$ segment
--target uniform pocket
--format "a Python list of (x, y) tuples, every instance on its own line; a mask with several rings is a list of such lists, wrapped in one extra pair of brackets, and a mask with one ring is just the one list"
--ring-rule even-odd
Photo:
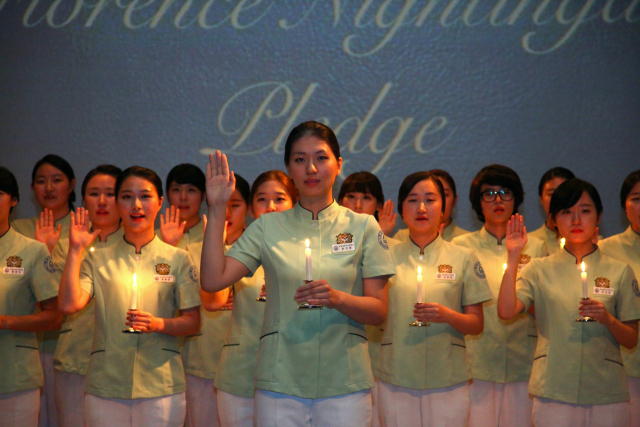
[(379, 373), (379, 375), (385, 375), (390, 376), (393, 372), (392, 362), (393, 364), (393, 335), (385, 333), (381, 339), (380, 349), (380, 353), (377, 365), (374, 369), (374, 373)]
[(224, 341), (223, 346), (224, 347), (228, 347), (239, 346), (240, 344), (240, 340), (239, 336), (235, 335), (227, 335)]
[(602, 366), (605, 370), (606, 376), (604, 377), (609, 384), (608, 391), (609, 393), (619, 395), (623, 389), (626, 383), (625, 372), (620, 350), (616, 348), (606, 350), (603, 359)]
[(368, 344), (368, 340), (366, 336), (366, 331), (362, 328), (352, 325), (348, 325), (349, 359), (352, 383), (359, 383), (368, 379), (372, 379), (371, 366), (371, 362), (369, 357)]
[(273, 382), (274, 377), (277, 357), (279, 336), (279, 325), (270, 325), (262, 328), (260, 336), (260, 341), (257, 358), (256, 377), (257, 381)]

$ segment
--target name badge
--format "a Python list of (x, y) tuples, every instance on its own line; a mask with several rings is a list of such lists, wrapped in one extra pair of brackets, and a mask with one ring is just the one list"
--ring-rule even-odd
[(342, 244), (338, 244), (332, 245), (332, 253), (337, 254), (337, 253), (341, 253), (354, 252), (356, 248), (354, 243), (346, 243)]
[(174, 276), (172, 275), (154, 275), (154, 282), (173, 282), (174, 280)]
[(614, 294), (614, 289), (612, 288), (594, 287), (593, 292), (594, 295), (600, 295), (613, 296)]
[(3, 270), (3, 274), (8, 275), (13, 275), (20, 276), (24, 275), (24, 268), (12, 267), (5, 267)]
[(455, 281), (455, 273), (436, 273), (436, 280), (453, 281)]

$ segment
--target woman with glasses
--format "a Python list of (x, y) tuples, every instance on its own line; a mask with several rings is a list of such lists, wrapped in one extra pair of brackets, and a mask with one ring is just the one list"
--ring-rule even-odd
[[(470, 389), (470, 427), (498, 426), (521, 427), (531, 426), (532, 401), (529, 397), (527, 389), (537, 338), (536, 329), (533, 316), (529, 313), (520, 314), (510, 321), (499, 320), (496, 304), (507, 256), (503, 241), (507, 233), (507, 225), (510, 217), (516, 213), (524, 198), (524, 192), (518, 174), (508, 167), (494, 164), (483, 168), (472, 181), (469, 198), (479, 220), (485, 222), (481, 230), (454, 238), (453, 243), (473, 249), (481, 262), (474, 269), (476, 274), (487, 279), (494, 299), (484, 304), (484, 332), (475, 336), (466, 336), (466, 343), (472, 369), (473, 380)], [(518, 264), (518, 270), (534, 258), (546, 256), (547, 251), (543, 241), (532, 237), (522, 251)]]

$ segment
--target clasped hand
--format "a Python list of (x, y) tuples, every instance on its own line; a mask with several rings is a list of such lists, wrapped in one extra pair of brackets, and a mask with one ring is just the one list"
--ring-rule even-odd
[(299, 304), (305, 303), (306, 302), (312, 305), (321, 305), (330, 308), (335, 308), (339, 301), (340, 293), (331, 287), (325, 279), (320, 279), (309, 282), (298, 288), (294, 298)]
[(441, 305), (437, 303), (415, 303), (414, 308), (413, 315), (415, 319), (422, 322), (445, 323), (449, 323), (449, 315), (451, 311), (450, 309)]
[(136, 310), (128, 310), (126, 320), (126, 325), (133, 328), (133, 329), (141, 331), (145, 333), (157, 332), (162, 330), (164, 326), (164, 322), (162, 318), (157, 318), (149, 313)]

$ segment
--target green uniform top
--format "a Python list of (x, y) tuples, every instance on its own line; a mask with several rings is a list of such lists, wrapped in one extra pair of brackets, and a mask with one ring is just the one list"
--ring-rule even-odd
[(537, 238), (545, 242), (546, 247), (549, 253), (552, 254), (558, 252), (561, 248), (560, 243), (560, 239), (557, 233), (546, 226), (544, 223), (540, 228), (527, 234), (528, 236), (532, 236)]
[(310, 239), (313, 279), (325, 279), (332, 288), (357, 296), (363, 296), (363, 279), (394, 274), (395, 270), (384, 234), (373, 216), (356, 213), (334, 202), (318, 213), (318, 220), (313, 220), (313, 214), (298, 203), (291, 210), (264, 214), (251, 224), (226, 255), (243, 263), (252, 273), (262, 264), (264, 268), (267, 298), (263, 327), (261, 331), (255, 382), (256, 388), (307, 398), (322, 398), (342, 395), (371, 388), (373, 381), (364, 326), (336, 310), (325, 308), (321, 310), (298, 310), (298, 305), (293, 297), (297, 288), (303, 284), (306, 277), (305, 239)]
[[(446, 241), (450, 242), (456, 237), (469, 233), (469, 231), (462, 228), (458, 226), (452, 218), (451, 223), (444, 228), (441, 238)], [(404, 229), (400, 229), (393, 237), (395, 239), (402, 242), (409, 240), (409, 232), (408, 227)]]
[[(93, 339), (95, 320), (95, 302), (92, 298), (83, 309), (73, 315), (65, 316), (61, 329), (53, 360), (54, 368), (64, 372), (80, 375), (86, 375), (89, 362)], [(52, 256), (57, 271), (60, 276), (65, 264), (69, 246), (69, 238), (59, 240), (54, 248)], [(93, 242), (88, 250), (108, 247), (123, 239), (124, 229), (120, 228), (106, 238), (104, 242), (97, 240)]]
[[(497, 313), (497, 300), (504, 270), (503, 266), (507, 261), (507, 252), (504, 245), (499, 245), (497, 239), (483, 227), (481, 230), (454, 238), (453, 243), (474, 250), (481, 264), (473, 267), (481, 276), (485, 275), (494, 299), (484, 304), (484, 331), (478, 335), (465, 337), (473, 378), (498, 383), (507, 383), (528, 381), (531, 371), (537, 338), (536, 326), (533, 316), (527, 312), (507, 321), (501, 320)], [(542, 240), (530, 236), (520, 259), (520, 268), (533, 258), (542, 257), (548, 253)]]
[(245, 277), (233, 286), (234, 300), (231, 323), (226, 335), (220, 360), (219, 371), (215, 381), (216, 388), (237, 395), (247, 397), (253, 397), (255, 391), (254, 384), (254, 377), (261, 331), (265, 309), (265, 303), (257, 301), (264, 283), (264, 269), (260, 266), (251, 277)]
[[(178, 248), (186, 250), (190, 244), (198, 243), (202, 244), (204, 237), (204, 221), (200, 220), (197, 224), (184, 233), (177, 246)], [(156, 235), (162, 240), (161, 228), (155, 230)]]
[[(0, 315), (11, 316), (21, 316), (33, 314), (36, 310), (36, 303), (55, 297), (58, 293), (58, 284), (56, 279), (55, 268), (45, 245), (22, 235), (10, 228), (0, 239), (0, 260), (3, 266), (0, 278)], [(42, 387), (44, 380), (35, 333), (9, 330), (0, 330), (0, 394)]]
[[(219, 362), (224, 339), (231, 320), (231, 311), (225, 310), (210, 312), (201, 307), (200, 311), (201, 317), (201, 326), (200, 331), (196, 334), (185, 337), (182, 352), (182, 356), (185, 372), (188, 374), (207, 379), (214, 380), (218, 371)], [(188, 245), (187, 250), (190, 254), (195, 264), (199, 270), (202, 250), (202, 242), (197, 242)], [(236, 299), (234, 297), (234, 307), (236, 303)]]
[(155, 238), (141, 249), (141, 254), (135, 254), (135, 248), (122, 239), (112, 246), (88, 252), (81, 265), (80, 282), (82, 288), (95, 298), (96, 324), (86, 383), (86, 392), (100, 397), (122, 399), (148, 398), (169, 395), (185, 391), (185, 377), (176, 337), (160, 333), (138, 334), (126, 334), (121, 332), (126, 326), (126, 314), (129, 308), (133, 274), (137, 274), (138, 294), (138, 309), (161, 318), (173, 318), (177, 310), (192, 308), (201, 305), (197, 270), (187, 252), (164, 243)]
[(464, 306), (490, 301), (493, 297), (486, 280), (480, 272), (480, 263), (472, 250), (454, 245), (438, 237), (424, 249), (424, 254), (420, 255), (420, 248), (410, 240), (392, 245), (390, 251), (396, 266), (396, 275), (389, 280), (389, 313), (380, 351), (380, 358), (375, 372), (377, 378), (397, 386), (422, 390), (448, 387), (469, 380), (471, 373), (463, 334), (446, 323), (431, 323), (429, 327), (412, 327), (408, 325), (415, 320), (413, 315), (414, 305), (417, 300), (417, 267), (421, 267), (423, 287), (423, 302), (436, 302), (461, 314)]
[[(625, 232), (605, 239), (599, 243), (599, 249), (605, 254), (612, 257), (629, 264), (634, 271), (636, 278), (640, 277), (640, 235), (634, 231), (630, 226)], [(621, 347), (622, 357), (627, 375), (640, 378), (640, 344), (632, 349)], [(636, 286), (634, 290), (637, 296), (640, 296), (640, 290)]]
[[(54, 353), (57, 345), (60, 330), (56, 330), (52, 331), (42, 332), (37, 333), (38, 343), (40, 353)], [(40, 216), (30, 218), (13, 220), (10, 226), (17, 232), (31, 239), (35, 239), (36, 223), (40, 218)], [(61, 237), (68, 237), (70, 225), (70, 213), (64, 217), (55, 222), (55, 227), (61, 224)]]
[[(521, 300), (527, 310), (534, 302), (539, 336), (529, 387), (529, 392), (533, 395), (574, 404), (609, 404), (629, 400), (629, 392), (621, 356), (620, 347), (606, 326), (598, 322), (577, 322), (579, 303), (582, 294), (581, 275), (574, 256), (564, 250), (546, 258), (532, 261), (522, 272), (517, 281), (517, 298)], [(610, 313), (623, 322), (640, 318), (640, 300), (637, 281), (631, 268), (627, 264), (609, 257), (597, 250), (582, 259), (586, 265), (589, 297), (602, 302)]]

